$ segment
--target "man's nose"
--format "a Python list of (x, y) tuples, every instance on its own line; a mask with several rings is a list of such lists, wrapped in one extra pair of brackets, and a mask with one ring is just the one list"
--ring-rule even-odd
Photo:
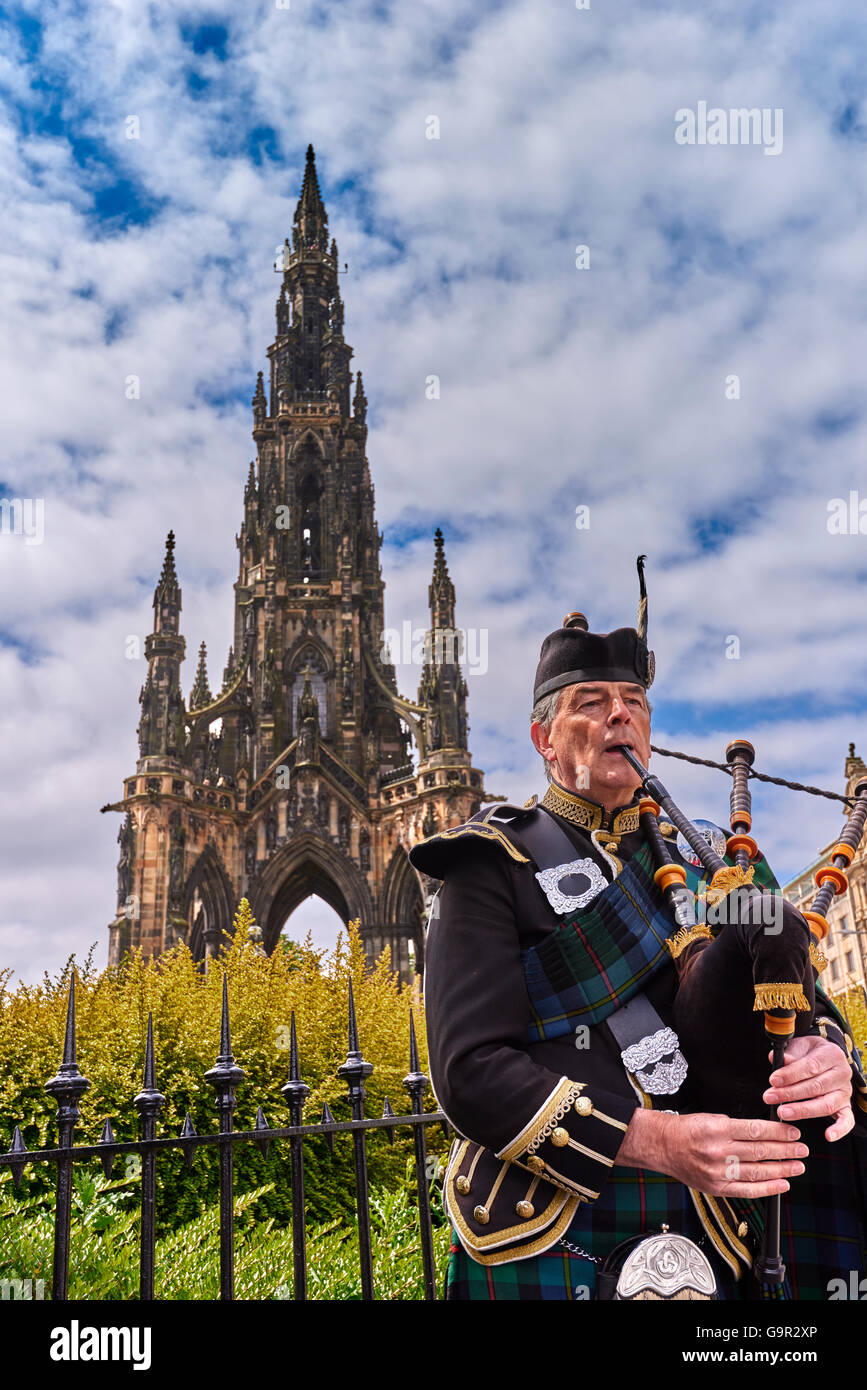
[(628, 707), (616, 697), (614, 697), (609, 715), (609, 722), (616, 719), (625, 722), (629, 722), (630, 718)]

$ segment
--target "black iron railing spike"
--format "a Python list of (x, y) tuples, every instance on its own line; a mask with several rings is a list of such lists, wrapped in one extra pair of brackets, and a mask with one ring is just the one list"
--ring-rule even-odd
[(155, 1121), (158, 1113), (165, 1101), (165, 1097), (156, 1087), (152, 1015), (149, 1015), (142, 1090), (133, 1100), (144, 1123)]
[[(20, 1132), (20, 1128), (16, 1124), (14, 1132), (9, 1154), (26, 1154), (27, 1150)], [(13, 1186), (16, 1191), (18, 1190), (25, 1165), (26, 1159), (22, 1158), (10, 1165), (13, 1177)]]
[[(358, 1221), (359, 1253), (363, 1301), (373, 1301), (373, 1266), (370, 1219), (366, 1143), (366, 1136), (363, 1129), (353, 1129), (353, 1140), (357, 1215)], [(349, 1048), (346, 1062), (338, 1067), (337, 1073), (347, 1084), (351, 1115), (354, 1121), (364, 1120), (365, 1080), (373, 1072), (373, 1065), (364, 1059), (359, 1045), (352, 984), (350, 976), (349, 999)]]
[(290, 1028), (290, 1054), (289, 1077), (290, 1081), (296, 1081), (300, 1080), (300, 1072), (297, 1039), (295, 1014), (294, 1009), (291, 1013)]
[[(45, 1090), (55, 1098), (57, 1108), (58, 1147), (64, 1149), (72, 1147), (74, 1129), (79, 1116), (78, 1101), (83, 1092), (89, 1088), (91, 1082), (79, 1072), (76, 1057), (75, 1024), (75, 974), (74, 969), (71, 977), (63, 1057), (57, 1075), (45, 1084)], [(72, 1158), (58, 1158), (57, 1163), (57, 1175), (52, 1286), (52, 1300), (67, 1301), (69, 1260), (72, 1181)]]
[(270, 1142), (267, 1136), (270, 1128), (261, 1106), (258, 1106), (254, 1128), (257, 1133), (262, 1135), (262, 1138), (257, 1138), (256, 1142), (263, 1156), (267, 1158)]
[[(415, 1167), (418, 1208), (424, 1272), (425, 1298), (430, 1301), (436, 1299), (435, 1270), (429, 1189), (427, 1171), (428, 1166), (425, 1134), (422, 1124), (414, 1128)], [(421, 1115), (424, 1110), (424, 1094), (430, 1084), (427, 1076), (421, 1072), (412, 1009), (410, 1015), (410, 1072), (402, 1082), (410, 1096), (413, 1115)]]
[(303, 1104), (310, 1092), (310, 1087), (301, 1079), (295, 1015), (293, 1009), (290, 1020), (290, 1044), (289, 1079), (281, 1088), (281, 1092), (284, 1096), (290, 1109), (292, 1125), (300, 1125), (302, 1121), (302, 1112)]
[(414, 1021), (414, 1016), (412, 1008), (410, 1010), (410, 1057), (409, 1068), (411, 1073), (417, 1073), (420, 1071), (419, 1058)]
[(76, 974), (74, 968), (71, 973), (65, 1032), (64, 1048), (62, 1066), (77, 1066), (75, 1011), (75, 992)]
[[(142, 1150), (141, 1167), (141, 1180), (140, 1273), (139, 1298), (143, 1301), (152, 1301), (154, 1297), (156, 1202), (156, 1152), (151, 1146)], [(152, 1013), (149, 1013), (142, 1090), (133, 1100), (139, 1112), (143, 1144), (150, 1145), (155, 1140), (157, 1119), (166, 1097), (157, 1090), (154, 1049)]]
[(149, 1012), (148, 1020), (144, 1074), (144, 1091), (156, 1090), (155, 1073), (155, 1067), (152, 1012)]
[[(294, 1301), (306, 1301), (307, 1292), (306, 1237), (306, 1219), (303, 1138), (297, 1134), (290, 1139), (293, 1254)], [(289, 1077), (281, 1089), (289, 1109), (291, 1127), (298, 1128), (302, 1125), (304, 1103), (310, 1091), (309, 1086), (301, 1079), (295, 1013), (292, 1009), (290, 1019), (290, 1044)]]
[(230, 1036), (230, 1029), (228, 999), (228, 976), (224, 971), (223, 980), (221, 1024), (220, 1057), (225, 1060), (232, 1060)]
[[(323, 1105), (320, 1124), (325, 1125), (329, 1125), (335, 1123), (334, 1117), (329, 1107), (327, 1101)], [(330, 1152), (334, 1153), (334, 1132), (326, 1132), (324, 1136)]]
[[(191, 1139), (195, 1138), (197, 1133), (192, 1123), (189, 1112), (186, 1112), (184, 1123), (180, 1133), (181, 1138), (187, 1138)], [(187, 1168), (191, 1169), (194, 1162), (196, 1146), (192, 1143), (182, 1145)]]
[(106, 1147), (106, 1153), (100, 1157), (106, 1179), (110, 1181), (115, 1155), (113, 1148), (115, 1138), (110, 1119), (105, 1118), (98, 1144)]
[(350, 1055), (359, 1053), (358, 1033), (352, 979), (350, 974), (349, 981), (349, 1000), (348, 1004), (349, 1024), (348, 1051)]
[[(237, 1104), (235, 1090), (245, 1077), (245, 1072), (235, 1061), (231, 1051), (229, 1020), (227, 975), (224, 971), (222, 1004), (220, 1053), (214, 1066), (205, 1075), (205, 1080), (214, 1087), (220, 1136), (231, 1134), (233, 1127), (233, 1113)], [(222, 1301), (234, 1301), (234, 1209), (233, 1196), (234, 1174), (234, 1157), (231, 1142), (221, 1137), (219, 1147), (220, 1165), (220, 1296)]]
[(77, 1064), (75, 1012), (75, 975), (73, 971), (70, 983), (63, 1056), (57, 1075), (45, 1084), (45, 1089), (55, 1097), (59, 1108), (58, 1123), (66, 1118), (65, 1109), (74, 1109), (73, 1122), (78, 1119), (77, 1099), (90, 1085), (89, 1080), (82, 1075)]
[[(390, 1119), (396, 1115), (391, 1104), (390, 1100), (386, 1095), (382, 1115), (382, 1119)], [(383, 1126), (390, 1144), (393, 1143), (395, 1131), (393, 1126)]]
[(410, 1010), (410, 1073), (403, 1079), (403, 1084), (413, 1100), (413, 1113), (422, 1113), (423, 1107), (422, 1098), (430, 1083), (428, 1078), (420, 1069), (420, 1063), (414, 1024), (413, 1010)]

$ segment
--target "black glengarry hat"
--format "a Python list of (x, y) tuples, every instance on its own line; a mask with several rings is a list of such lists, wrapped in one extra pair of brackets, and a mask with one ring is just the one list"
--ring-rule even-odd
[(562, 627), (549, 634), (543, 641), (534, 683), (533, 702), (567, 685), (600, 681), (637, 683), (647, 689), (653, 682), (655, 671), (654, 653), (647, 648), (647, 598), (643, 568), (646, 556), (637, 558), (640, 594), (637, 628), (619, 628), (607, 634), (590, 633), (587, 618), (581, 613), (566, 614)]

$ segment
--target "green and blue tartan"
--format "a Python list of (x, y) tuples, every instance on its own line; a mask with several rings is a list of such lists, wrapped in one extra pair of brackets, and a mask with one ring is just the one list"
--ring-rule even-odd
[[(834, 1145), (824, 1140), (825, 1121), (800, 1121), (801, 1132), (811, 1151), (805, 1174), (791, 1180), (790, 1190), (781, 1198), (781, 1254), (786, 1266), (786, 1279), (780, 1289), (759, 1286), (750, 1273), (737, 1280), (707, 1239), (686, 1188), (675, 1180), (648, 1171), (616, 1168), (596, 1202), (580, 1205), (565, 1240), (602, 1260), (621, 1241), (642, 1231), (651, 1232), (665, 1222), (700, 1245), (715, 1270), (720, 1298), (726, 1301), (792, 1300), (821, 1302), (829, 1297), (829, 1281), (842, 1278), (849, 1287), (849, 1271), (855, 1270), (859, 1281), (865, 1274), (865, 1196), (863, 1185), (866, 1139), (851, 1134)], [(594, 1298), (597, 1265), (558, 1244), (540, 1256), (496, 1266), (483, 1266), (467, 1256), (453, 1231), (446, 1286), (447, 1300), (512, 1300), (575, 1301)], [(764, 1223), (764, 1203), (733, 1198), (729, 1203), (738, 1220), (746, 1219), (754, 1235), (760, 1238)]]
[[(652, 850), (646, 843), (624, 866), (618, 877), (589, 905), (563, 917), (562, 923), (539, 944), (521, 953), (531, 1014), (527, 1043), (545, 1041), (573, 1032), (578, 1024), (596, 1025), (647, 987), (651, 978), (672, 959), (664, 943), (678, 927), (653, 880)], [(779, 887), (761, 854), (753, 861), (755, 886), (771, 890)], [(687, 888), (696, 894), (705, 882), (700, 871), (687, 863)]]

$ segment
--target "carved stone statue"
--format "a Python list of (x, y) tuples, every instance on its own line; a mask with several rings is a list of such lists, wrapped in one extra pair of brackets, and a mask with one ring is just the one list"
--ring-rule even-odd
[(308, 718), (303, 721), (299, 734), (297, 762), (304, 762), (311, 761), (313, 756), (315, 722), (314, 718)]
[(120, 852), (117, 871), (118, 909), (126, 905), (132, 889), (132, 867), (135, 833), (133, 827), (131, 812), (128, 811), (117, 837), (120, 848)]
[(180, 816), (177, 812), (172, 816), (169, 858), (169, 894), (170, 904), (173, 910), (179, 909), (183, 889), (184, 877), (184, 861), (186, 837), (186, 832), (181, 822)]

